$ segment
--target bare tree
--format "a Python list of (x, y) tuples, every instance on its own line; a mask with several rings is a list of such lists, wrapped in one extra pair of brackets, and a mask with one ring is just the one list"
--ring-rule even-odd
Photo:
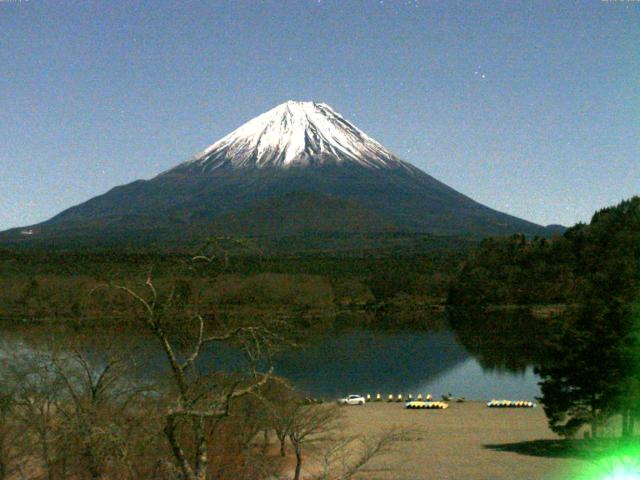
[(17, 469), (16, 460), (20, 455), (20, 450), (18, 446), (21, 431), (15, 419), (16, 402), (14, 389), (10, 386), (4, 384), (0, 394), (0, 480), (5, 480), (11, 477)]
[[(364, 436), (339, 437), (328, 443), (316, 454), (321, 472), (311, 478), (315, 480), (349, 480), (360, 473), (372, 471), (369, 465), (373, 460), (388, 454), (392, 451), (397, 444), (410, 438), (419, 431), (408, 429), (393, 428), (376, 435)], [(374, 471), (381, 471), (387, 469), (377, 467)]]
[[(270, 329), (262, 325), (245, 325), (208, 333), (203, 317), (197, 313), (174, 308), (175, 292), (174, 287), (165, 295), (160, 295), (149, 273), (142, 292), (123, 285), (115, 287), (128, 295), (141, 307), (143, 323), (149, 332), (157, 339), (168, 362), (175, 390), (165, 415), (164, 433), (169, 443), (176, 464), (185, 480), (206, 480), (209, 476), (208, 429), (214, 428), (223, 419), (229, 416), (232, 403), (242, 397), (256, 393), (272, 376), (272, 368), (262, 372), (258, 367), (259, 360), (265, 357), (282, 339)], [(247, 368), (244, 375), (234, 374), (210, 375), (208, 380), (197, 374), (196, 362), (204, 348), (215, 342), (232, 342), (241, 348), (247, 360)], [(169, 330), (178, 320), (182, 320), (183, 329), (194, 324), (195, 334), (184, 354), (170, 336)], [(187, 450), (185, 436), (191, 439), (195, 451), (191, 456)]]
[(245, 238), (241, 238), (225, 236), (211, 237), (202, 247), (191, 260), (187, 267), (192, 268), (199, 262), (205, 262), (209, 265), (216, 261), (224, 269), (228, 269), (230, 262), (229, 254), (230, 250), (238, 250), (255, 255), (262, 261), (264, 253), (255, 242)]
[(213, 478), (232, 478), (240, 480), (255, 480), (261, 478), (274, 478), (278, 471), (278, 461), (269, 453), (268, 444), (269, 438), (260, 438), (260, 434), (270, 427), (270, 419), (269, 412), (265, 407), (265, 398), (270, 394), (263, 386), (256, 394), (248, 395), (234, 401), (231, 407), (229, 416), (222, 421), (220, 427), (213, 433), (218, 439), (217, 448), (212, 450), (212, 457), (217, 456), (211, 469)]
[(76, 469), (87, 472), (92, 480), (104, 478), (109, 470), (117, 469), (119, 477), (140, 478), (140, 472), (136, 467), (137, 463), (129, 453), (133, 435), (131, 423), (126, 421), (127, 418), (135, 418), (135, 412), (132, 412), (133, 404), (151, 389), (143, 382), (131, 379), (135, 365), (130, 353), (118, 352), (111, 344), (103, 345), (100, 357), (89, 355), (85, 349), (73, 348), (69, 351), (57, 352), (52, 356), (51, 364), (54, 371), (62, 383), (66, 401), (58, 403), (57, 415), (61, 418), (60, 425), (64, 438), (68, 455), (72, 454)]
[(109, 344), (102, 341), (99, 355), (75, 347), (75, 341), (66, 336), (65, 341), (35, 352), (30, 349), (12, 352), (2, 357), (1, 368), (4, 384), (14, 386), (11, 419), (20, 431), (19, 440), (25, 447), (19, 451), (18, 463), (25, 465), (29, 471), (29, 478), (44, 478), (51, 480), (66, 478), (143, 478), (147, 468), (140, 469), (141, 444), (153, 449), (152, 418), (149, 401), (141, 396), (149, 388), (130, 376), (131, 355), (116, 354)]
[(55, 374), (50, 369), (49, 358), (45, 352), (38, 353), (30, 352), (14, 352), (4, 357), (2, 368), (5, 381), (15, 387), (14, 394), (15, 407), (13, 411), (14, 418), (22, 430), (23, 440), (32, 446), (30, 453), (25, 451), (22, 460), (28, 459), (39, 460), (39, 465), (35, 466), (42, 474), (37, 477), (49, 480), (54, 480), (65, 477), (65, 452), (57, 447), (60, 439), (58, 426), (55, 417), (62, 394), (62, 386)]
[(296, 416), (299, 412), (299, 408), (302, 401), (301, 397), (288, 382), (283, 379), (277, 382), (270, 382), (266, 387), (262, 395), (263, 404), (262, 407), (267, 411), (267, 428), (273, 431), (278, 439), (280, 456), (285, 458), (286, 454), (286, 443), (292, 428)]
[(338, 421), (341, 415), (341, 411), (334, 405), (305, 405), (299, 403), (292, 414), (292, 418), (289, 427), (289, 438), (294, 450), (296, 461), (294, 476), (294, 480), (300, 480), (303, 459), (303, 455), (306, 449), (318, 444), (332, 439), (334, 433), (338, 426)]
[(378, 434), (366, 436), (359, 435), (349, 436), (343, 434), (342, 410), (333, 405), (305, 405), (299, 402), (290, 413), (289, 428), (289, 438), (295, 452), (296, 462), (292, 480), (301, 480), (303, 460), (307, 457), (313, 458), (315, 473), (310, 476), (313, 480), (350, 480), (358, 474), (370, 470), (370, 465), (373, 460), (390, 453), (397, 443), (408, 439), (419, 432), (419, 430), (395, 428), (385, 430)]

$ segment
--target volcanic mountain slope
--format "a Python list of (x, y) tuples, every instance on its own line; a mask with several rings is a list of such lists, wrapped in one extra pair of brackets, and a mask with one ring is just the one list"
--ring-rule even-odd
[[(261, 234), (284, 234), (316, 231), (361, 232), (403, 231), (436, 234), (481, 236), (520, 233), (535, 235), (548, 235), (544, 227), (491, 209), (474, 201), (399, 158), (345, 119), (326, 104), (289, 101), (251, 120), (189, 160), (149, 180), (141, 180), (114, 188), (108, 192), (62, 212), (46, 222), (32, 227), (34, 237), (54, 239), (75, 236), (121, 239), (153, 232), (155, 236), (165, 233), (180, 237), (177, 232)], [(7, 231), (2, 238), (19, 238), (19, 231)]]

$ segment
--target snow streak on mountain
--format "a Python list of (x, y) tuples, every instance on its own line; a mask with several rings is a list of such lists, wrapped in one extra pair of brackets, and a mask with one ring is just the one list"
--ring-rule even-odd
[(411, 170), (415, 168), (396, 157), (380, 144), (346, 120), (329, 106), (323, 103), (288, 101), (254, 118), (209, 147), (189, 161), (179, 166), (175, 170), (199, 168), (203, 174), (224, 166), (261, 168), (268, 167), (288, 168), (294, 166), (324, 165), (328, 163), (339, 164), (346, 162), (377, 169), (401, 167)]

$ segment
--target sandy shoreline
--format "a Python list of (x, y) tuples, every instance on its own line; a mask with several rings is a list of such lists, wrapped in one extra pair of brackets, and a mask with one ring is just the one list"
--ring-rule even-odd
[(416, 428), (423, 432), (413, 439), (399, 444), (393, 453), (374, 463), (373, 468), (387, 465), (393, 469), (393, 473), (370, 472), (360, 478), (401, 479), (457, 479), (493, 479), (497, 480), (518, 479), (569, 479), (568, 472), (579, 468), (585, 461), (546, 454), (533, 446), (539, 443), (545, 445), (558, 438), (547, 426), (546, 416), (541, 408), (525, 409), (488, 409), (485, 402), (473, 402), (451, 403), (447, 410), (407, 410), (402, 403), (370, 403), (364, 406), (344, 407), (345, 434), (371, 434), (394, 426)]

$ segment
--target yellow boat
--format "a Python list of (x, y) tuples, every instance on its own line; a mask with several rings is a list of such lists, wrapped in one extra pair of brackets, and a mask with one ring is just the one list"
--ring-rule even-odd
[(448, 408), (448, 404), (444, 402), (419, 401), (414, 401), (408, 402), (404, 405), (408, 409), (444, 409)]
[(535, 402), (520, 400), (515, 401), (509, 400), (496, 400), (494, 399), (486, 403), (488, 408), (535, 408), (536, 406)]

